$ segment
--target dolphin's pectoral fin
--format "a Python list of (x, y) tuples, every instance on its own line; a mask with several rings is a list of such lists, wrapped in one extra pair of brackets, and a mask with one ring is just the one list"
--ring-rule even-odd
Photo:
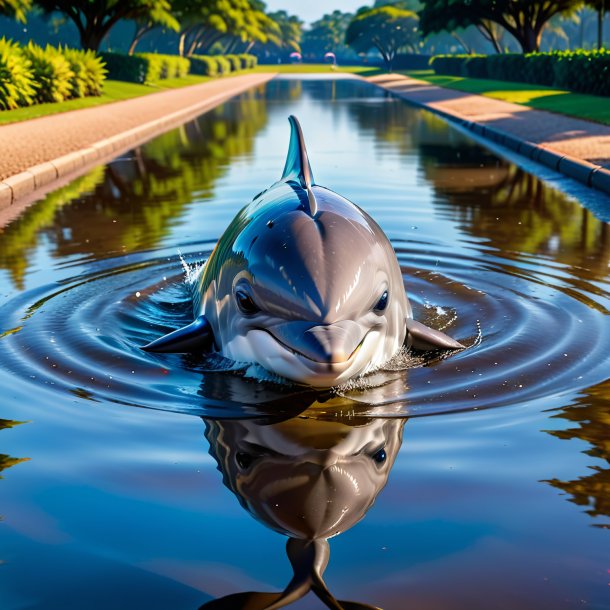
[(243, 592), (229, 595), (225, 597), (213, 600), (202, 605), (198, 610), (265, 610), (274, 603), (281, 597), (282, 593)]
[(210, 350), (213, 344), (213, 333), (210, 325), (204, 315), (198, 317), (195, 321), (188, 325), (161, 337), (142, 347), (144, 351), (163, 353), (178, 353), (205, 352)]
[(408, 346), (418, 350), (447, 349), (463, 349), (464, 346), (444, 333), (430, 328), (419, 322), (409, 318), (406, 322), (408, 334), (407, 342)]

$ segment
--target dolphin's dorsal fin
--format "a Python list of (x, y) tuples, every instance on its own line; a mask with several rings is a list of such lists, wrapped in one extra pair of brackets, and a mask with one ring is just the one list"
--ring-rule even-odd
[(288, 118), (291, 126), (291, 133), (289, 147), (285, 165), (281, 180), (282, 182), (297, 181), (307, 192), (309, 207), (309, 212), (312, 217), (317, 213), (317, 203), (311, 187), (315, 185), (301, 127), (299, 122), (295, 116), (292, 115)]

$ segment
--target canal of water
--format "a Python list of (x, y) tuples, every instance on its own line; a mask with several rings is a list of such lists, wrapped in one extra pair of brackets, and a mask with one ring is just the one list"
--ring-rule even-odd
[[(442, 120), (360, 80), (274, 79), (94, 170), (34, 204), (0, 232), (0, 606), (5, 610), (265, 608), (293, 577), (285, 540), (331, 554), (324, 578), (328, 591), (348, 608), (479, 610), (610, 609), (610, 200), (600, 193), (588, 207), (458, 132)], [(248, 367), (226, 370), (198, 356), (147, 354), (139, 346), (193, 319), (183, 265), (203, 262), (235, 213), (281, 175), (288, 144), (290, 113), (301, 120), (316, 181), (354, 201), (378, 222), (394, 245), (416, 317), (462, 341), (469, 348), (450, 357), (404, 362), (348, 387), (318, 392), (275, 382)], [(305, 609), (326, 607), (311, 594), (291, 607)], [(235, 596), (214, 605), (211, 600), (249, 591), (266, 592), (270, 595)], [(300, 546), (298, 564), (308, 561)]]

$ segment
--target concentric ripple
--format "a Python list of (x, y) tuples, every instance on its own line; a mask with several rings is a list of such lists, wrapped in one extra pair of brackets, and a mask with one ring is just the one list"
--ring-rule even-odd
[[(449, 253), (439, 245), (414, 241), (394, 243), (417, 319), (446, 330), (469, 347), (460, 353), (424, 361), (407, 359), (348, 386), (323, 393), (298, 387), (264, 381), (238, 370), (214, 370), (214, 363), (194, 356), (147, 354), (139, 346), (192, 320), (191, 305), (179, 256), (175, 252), (153, 251), (104, 261), (103, 270), (24, 293), (1, 306), (3, 366), (35, 386), (45, 385), (62, 396), (218, 417), (232, 417), (312, 406), (322, 409), (351, 409), (383, 415), (421, 416), (454, 411), (497, 407), (535, 401), (549, 401), (607, 378), (605, 361), (610, 343), (608, 285), (572, 277), (570, 269), (550, 260), (517, 253), (503, 257), (479, 244), (461, 249), (468, 254)], [(191, 263), (206, 257), (214, 244), (207, 243), (195, 246), (184, 257)]]

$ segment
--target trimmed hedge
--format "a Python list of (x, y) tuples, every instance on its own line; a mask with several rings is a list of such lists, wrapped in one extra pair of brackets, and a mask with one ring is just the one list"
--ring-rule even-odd
[(21, 106), (27, 106), (33, 104), (35, 92), (35, 83), (30, 61), (25, 57), (20, 46), (9, 40), (2, 38), (0, 42), (0, 110), (6, 110), (15, 109)]
[(242, 65), (241, 60), (238, 55), (225, 55), (224, 57), (230, 62), (231, 66), (231, 71), (238, 71), (242, 69)]
[(189, 72), (191, 63), (189, 59), (174, 55), (165, 55), (153, 53), (145, 53), (132, 55), (110, 52), (99, 53), (106, 64), (109, 79), (138, 83), (154, 83), (168, 78), (185, 77)]
[(566, 90), (603, 96), (610, 96), (610, 50), (603, 49), (591, 51), (560, 51), (545, 53), (515, 54), (501, 54), (485, 56), (469, 55), (442, 55), (433, 57), (430, 61), (431, 66), (437, 74), (493, 79), (551, 86)]
[(218, 64), (215, 57), (209, 56), (197, 56), (195, 55), (190, 57), (191, 64), (190, 69), (192, 74), (209, 76), (213, 77), (218, 75)]
[(191, 73), (201, 75), (214, 76), (226, 74), (232, 71), (254, 68), (257, 64), (257, 57), (249, 54), (242, 54), (238, 55), (223, 55), (201, 56), (195, 55), (190, 57), (191, 63)]

